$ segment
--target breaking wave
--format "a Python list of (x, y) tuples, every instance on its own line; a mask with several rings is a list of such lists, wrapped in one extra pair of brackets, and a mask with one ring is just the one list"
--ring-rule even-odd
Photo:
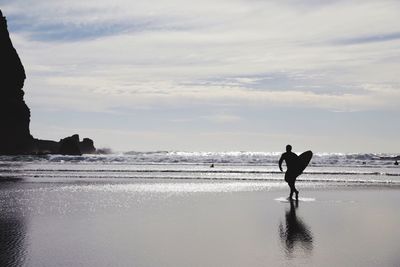
[[(230, 181), (250, 181), (274, 183), (283, 183), (283, 175), (279, 170), (277, 164), (281, 153), (252, 152), (180, 152), (157, 151), (153, 152), (132, 152), (116, 154), (72, 156), (53, 155), (39, 156), (0, 156), (0, 180), (5, 181), (12, 179), (24, 179), (32, 181), (44, 180), (49, 181), (71, 181), (75, 179), (86, 180), (116, 181), (119, 179), (131, 181), (142, 179), (184, 180), (199, 181), (209, 180), (225, 182)], [(316, 153), (309, 166), (298, 181), (311, 186), (318, 184), (365, 185), (383, 185), (396, 186), (400, 185), (400, 168), (392, 163), (400, 156), (389, 154), (351, 154), (329, 153)]]
[[(51, 155), (39, 156), (0, 156), (0, 162), (39, 162), (80, 163), (125, 164), (205, 164), (234, 165), (258, 165), (271, 166), (276, 164), (281, 153), (279, 152), (190, 152), (168, 151), (140, 152), (132, 151), (130, 152), (115, 154), (105, 154), (74, 156)], [(393, 154), (372, 154), (374, 153), (358, 154), (330, 153), (315, 153), (311, 163), (312, 166), (392, 166), (395, 160), (400, 160), (400, 156)]]

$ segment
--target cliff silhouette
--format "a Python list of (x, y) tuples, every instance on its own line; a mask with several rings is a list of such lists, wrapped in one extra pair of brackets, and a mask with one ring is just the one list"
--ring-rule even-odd
[(1, 127), (0, 134), (0, 155), (33, 154), (54, 154), (77, 155), (96, 152), (93, 141), (88, 138), (84, 138), (82, 142), (79, 139), (79, 134), (64, 138), (57, 142), (56, 141), (35, 139), (31, 134), (29, 129), (30, 119), (30, 110), (24, 100), (24, 93), (23, 88), (26, 77), (25, 70), (18, 54), (12, 44), (7, 27), (7, 21), (0, 9), (0, 107), (0, 123)]

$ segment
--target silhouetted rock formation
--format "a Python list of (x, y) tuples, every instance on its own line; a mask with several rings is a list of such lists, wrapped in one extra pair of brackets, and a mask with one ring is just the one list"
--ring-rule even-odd
[(12, 44), (7, 27), (7, 22), (0, 9), (0, 123), (1, 127), (0, 134), (0, 155), (23, 154), (55, 154), (59, 153), (71, 155), (80, 155), (83, 153), (95, 153), (96, 151), (92, 140), (87, 138), (83, 139), (83, 141), (79, 143), (79, 136), (75, 135), (62, 139), (58, 142), (47, 140), (34, 139), (30, 133), (29, 127), (30, 119), (30, 111), (24, 100), (24, 91), (22, 90), (26, 76), (24, 68), (18, 55)]
[(79, 135), (75, 134), (75, 135), (68, 137), (65, 138), (60, 140), (60, 145), (59, 154), (68, 155), (80, 155), (82, 154), (80, 149), (79, 146)]
[(60, 143), (55, 141), (35, 139), (35, 149), (34, 154), (58, 154), (59, 152), (60, 147)]
[(32, 150), (34, 145), (33, 138), (30, 133), (29, 129), (30, 115), (30, 111), (23, 99), (24, 93), (22, 89), (26, 78), (24, 68), (17, 53), (12, 44), (7, 28), (7, 22), (0, 10), (0, 98), (0, 123), (1, 127), (0, 136), (0, 154), (22, 154)]
[(48, 140), (43, 140), (35, 139), (36, 149), (35, 154), (54, 154), (73, 155), (92, 154), (97, 153), (93, 140), (84, 137), (83, 141), (79, 141), (79, 135), (75, 134), (75, 135), (61, 139), (59, 142)]
[(96, 153), (96, 148), (94, 147), (94, 143), (92, 139), (88, 138), (84, 138), (82, 142), (79, 142), (79, 147), (82, 154), (91, 154)]

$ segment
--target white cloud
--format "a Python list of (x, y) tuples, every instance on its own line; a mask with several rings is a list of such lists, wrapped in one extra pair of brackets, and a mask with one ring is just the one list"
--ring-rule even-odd
[(237, 122), (241, 120), (241, 117), (235, 115), (222, 113), (221, 114), (217, 114), (208, 116), (203, 116), (203, 118), (212, 122), (219, 123), (233, 123)]
[[(8, 18), (14, 44), (20, 55), (27, 72), (26, 87), (26, 100), (33, 108), (114, 113), (114, 107), (126, 108), (181, 107), (196, 105), (207, 109), (206, 105), (247, 107), (252, 106), (266, 106), (288, 108), (310, 108), (337, 111), (398, 110), (400, 79), (398, 72), (400, 65), (400, 25), (398, 21), (400, 6), (399, 1), (321, 1), (277, 1), (205, 0), (201, 1), (163, 0), (138, 1), (118, 0), (112, 2), (103, 0), (75, 1), (22, 0), (18, 1), (4, 1), (2, 11)], [(216, 122), (240, 122), (241, 115), (226, 113), (207, 118)]]

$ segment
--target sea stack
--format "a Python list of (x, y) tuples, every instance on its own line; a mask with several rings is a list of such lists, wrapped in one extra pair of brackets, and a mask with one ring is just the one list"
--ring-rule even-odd
[(7, 22), (0, 9), (0, 123), (1, 127), (0, 136), (0, 154), (25, 154), (33, 149), (34, 145), (34, 140), (30, 133), (29, 127), (30, 119), (30, 111), (24, 100), (24, 91), (22, 90), (26, 76), (24, 68), (18, 55), (12, 44), (7, 27)]
[(80, 143), (79, 136), (75, 135), (60, 140), (60, 142), (36, 139), (31, 136), (29, 127), (30, 121), (30, 111), (24, 100), (24, 93), (23, 88), (26, 77), (24, 68), (16, 50), (13, 46), (9, 34), (7, 26), (7, 21), (0, 9), (0, 127), (0, 155), (35, 154), (56, 154), (79, 155), (83, 153), (96, 153), (93, 141), (87, 137)]

